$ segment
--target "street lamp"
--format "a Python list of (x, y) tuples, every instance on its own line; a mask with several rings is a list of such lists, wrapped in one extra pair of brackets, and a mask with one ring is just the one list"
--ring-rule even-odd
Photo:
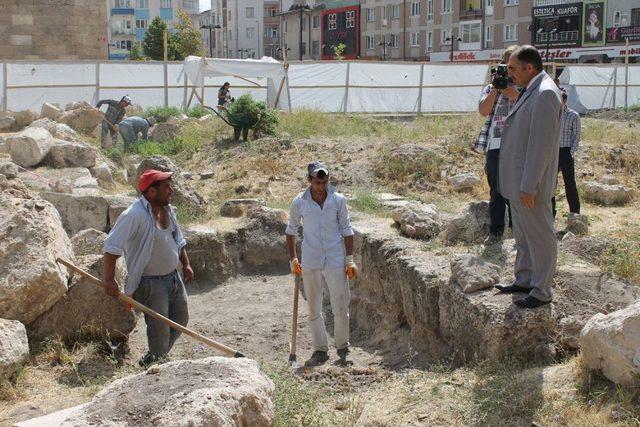
[(461, 42), (462, 40), (459, 36), (454, 39), (453, 36), (450, 36), (445, 39), (445, 41), (451, 42), (450, 59), (451, 62), (455, 61), (454, 60), (453, 51), (454, 53), (454, 41), (456, 41)]
[(261, 57), (260, 52), (260, 41), (261, 35), (260, 31), (259, 20), (255, 20), (257, 26), (256, 30), (257, 32), (257, 48), (256, 57), (257, 59)]
[(216, 24), (213, 28), (222, 30), (221, 32), (222, 36), (221, 39), (222, 43), (222, 47), (224, 51), (224, 57), (227, 58), (228, 58), (227, 46), (226, 47), (225, 38), (225, 32), (223, 28), (220, 24)]
[(378, 46), (382, 46), (383, 55), (382, 60), (385, 61), (386, 59), (386, 48), (387, 46), (391, 47), (391, 42), (386, 43), (386, 36), (384, 35), (382, 36), (382, 40), (378, 45)]
[(208, 29), (209, 31), (209, 49), (210, 57), (213, 57), (212, 48), (212, 29), (216, 27), (210, 24), (206, 24), (208, 25), (201, 25), (200, 29)]
[(303, 35), (302, 37), (303, 15), (303, 11), (308, 10), (311, 8), (307, 5), (295, 4), (289, 8), (289, 11), (293, 11), (295, 10), (299, 11), (299, 60), (302, 61), (302, 55), (303, 57), (302, 51)]

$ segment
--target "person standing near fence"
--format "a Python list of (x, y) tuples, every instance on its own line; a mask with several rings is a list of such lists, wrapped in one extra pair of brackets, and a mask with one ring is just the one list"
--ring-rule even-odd
[[(580, 204), (578, 191), (575, 178), (575, 166), (574, 157), (579, 145), (581, 126), (579, 114), (567, 106), (568, 96), (565, 90), (561, 88), (561, 94), (563, 106), (563, 110), (560, 127), (559, 138), (559, 170), (562, 174), (565, 187), (566, 196), (570, 211), (569, 216), (580, 214)], [(556, 213), (555, 204), (555, 196), (553, 202), (554, 217)]]
[[(484, 244), (489, 245), (496, 243), (501, 240), (504, 232), (505, 224), (504, 220), (505, 212), (508, 208), (506, 199), (500, 193), (498, 187), (498, 170), (500, 149), (504, 120), (515, 103), (518, 96), (518, 89), (514, 84), (502, 89), (495, 88), (493, 84), (489, 84), (483, 90), (478, 108), (479, 113), (487, 118), (483, 127), (476, 141), (472, 145), (472, 149), (477, 152), (486, 152), (485, 171), (490, 191), (489, 211), (490, 215), (490, 225), (489, 236), (485, 239)], [(503, 53), (501, 64), (507, 64), (512, 53), (518, 47), (514, 45), (507, 48)], [(509, 209), (509, 219), (511, 228), (511, 214)]]
[[(110, 100), (101, 100), (97, 103), (96, 108), (100, 108), (103, 104), (107, 104), (108, 107), (102, 122), (100, 138), (102, 148), (109, 148), (114, 145), (117, 137), (117, 130), (116, 126), (121, 122), (125, 115), (126, 111), (126, 107), (132, 104), (131, 98), (126, 94), (120, 101)], [(110, 140), (106, 139), (108, 134), (110, 136)]]

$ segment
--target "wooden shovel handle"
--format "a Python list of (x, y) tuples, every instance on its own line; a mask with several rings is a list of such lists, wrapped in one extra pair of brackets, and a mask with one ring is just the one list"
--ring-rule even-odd
[(290, 354), (294, 356), (296, 355), (297, 335), (297, 326), (298, 310), (299, 294), (301, 281), (301, 277), (299, 275), (295, 275), (294, 298), (292, 320), (292, 328), (291, 347)]
[[(206, 337), (167, 318), (124, 294), (120, 293), (117, 298), (124, 303), (133, 307), (183, 333), (205, 344), (230, 356), (237, 357), (246, 357), (242, 353)], [(82, 276), (97, 286), (103, 289), (105, 288), (104, 283), (99, 279), (69, 262), (57, 257), (56, 261)]]

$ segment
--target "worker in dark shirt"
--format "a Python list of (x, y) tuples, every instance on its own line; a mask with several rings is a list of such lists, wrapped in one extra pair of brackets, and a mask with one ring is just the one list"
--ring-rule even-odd
[(230, 84), (229, 82), (225, 82), (220, 88), (218, 94), (218, 109), (222, 109), (224, 108), (226, 103), (230, 100)]
[[(108, 104), (108, 107), (102, 122), (101, 133), (101, 148), (108, 148), (115, 143), (114, 142), (117, 137), (117, 130), (116, 126), (123, 120), (126, 112), (126, 107), (132, 104), (131, 98), (128, 95), (123, 97), (120, 101), (110, 100), (100, 100), (95, 107), (99, 108), (104, 104)], [(111, 138), (111, 142), (106, 139), (107, 133)]]

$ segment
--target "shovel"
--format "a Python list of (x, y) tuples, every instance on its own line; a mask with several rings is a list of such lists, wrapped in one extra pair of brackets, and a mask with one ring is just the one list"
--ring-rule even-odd
[[(133, 307), (183, 333), (205, 344), (230, 356), (237, 358), (245, 357), (246, 356), (242, 353), (206, 337), (167, 318), (124, 294), (120, 293), (117, 298), (125, 304)], [(104, 288), (103, 282), (99, 279), (90, 274), (71, 263), (58, 257), (56, 261), (82, 276), (95, 285)]]
[(301, 283), (301, 278), (299, 275), (295, 275), (294, 296), (293, 310), (292, 321), (292, 335), (290, 345), (289, 366), (292, 368), (297, 369), (299, 366), (297, 362), (296, 352), (297, 338), (297, 323), (298, 309), (299, 295)]

